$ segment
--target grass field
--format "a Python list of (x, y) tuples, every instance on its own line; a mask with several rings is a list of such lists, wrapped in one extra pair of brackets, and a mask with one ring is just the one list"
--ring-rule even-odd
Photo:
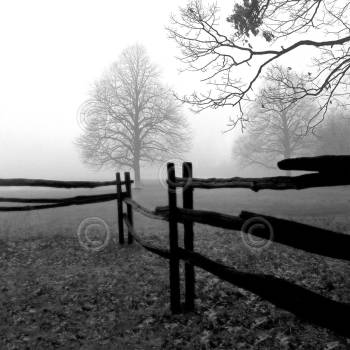
[[(221, 281), (198, 269), (197, 274), (197, 287), (196, 312), (186, 315), (170, 316), (168, 298), (168, 270), (166, 261), (145, 251), (137, 245), (120, 247), (112, 242), (103, 252), (88, 252), (79, 245), (76, 232), (80, 222), (87, 217), (101, 217), (116, 236), (116, 202), (102, 204), (77, 206), (58, 209), (19, 213), (0, 213), (0, 349), (328, 349), (350, 349), (350, 341), (325, 330), (297, 319), (287, 312), (281, 311), (252, 294)], [(267, 273), (286, 278), (336, 300), (350, 302), (350, 267), (347, 263), (297, 251), (275, 244), (258, 254), (252, 252), (243, 243), (239, 233), (195, 225), (195, 249), (205, 255), (244, 271)], [(264, 191), (256, 193), (246, 190), (195, 190), (195, 207), (234, 214), (247, 210), (289, 218), (343, 232), (350, 232), (350, 188), (327, 188), (299, 191)], [(135, 213), (135, 226), (138, 232), (148, 240), (162, 246), (167, 247), (167, 224), (145, 218)], [(143, 190), (134, 190), (134, 199), (150, 208), (167, 203), (165, 190), (158, 182), (146, 182)], [(1, 190), (3, 196), (60, 196), (115, 191), (113, 187), (102, 190), (66, 191), (35, 191)]]

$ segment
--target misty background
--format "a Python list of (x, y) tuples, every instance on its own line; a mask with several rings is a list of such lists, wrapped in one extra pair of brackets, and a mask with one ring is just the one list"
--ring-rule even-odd
[[(0, 40), (1, 44), (0, 85), (0, 154), (1, 164), (0, 177), (54, 178), (59, 179), (110, 179), (118, 169), (93, 170), (84, 165), (74, 141), (82, 132), (78, 119), (79, 108), (87, 98), (94, 84), (129, 45), (142, 44), (151, 60), (162, 71), (161, 82), (173, 89), (180, 95), (188, 94), (197, 88), (201, 77), (190, 72), (178, 72), (182, 65), (176, 58), (180, 53), (174, 41), (169, 39), (165, 29), (169, 24), (170, 15), (178, 11), (179, 6), (186, 6), (187, 0), (168, 1), (154, 0), (146, 3), (134, 0), (126, 2), (104, 0), (47, 2), (42, 0), (26, 1), (19, 0), (0, 3)], [(193, 162), (194, 176), (205, 177), (215, 176), (221, 177), (271, 174), (271, 171), (258, 167), (243, 168), (239, 166), (233, 152), (235, 141), (241, 134), (240, 127), (225, 133), (228, 129), (227, 124), (232, 114), (230, 108), (209, 109), (195, 115), (186, 105), (182, 110), (192, 130), (192, 147), (180, 160)], [(304, 57), (311, 57), (307, 51), (313, 48), (304, 48), (288, 56), (288, 60), (282, 58), (279, 62), (302, 70), (308, 63)], [(142, 168), (142, 179), (157, 178), (162, 164), (150, 165)], [(232, 3), (220, 3), (222, 14), (232, 11)], [(283, 173), (276, 169), (275, 173)]]
[[(178, 74), (179, 64), (175, 57), (178, 53), (174, 42), (168, 39), (165, 28), (168, 24), (170, 14), (186, 1), (153, 1), (149, 2), (129, 1), (70, 1), (51, 2), (34, 0), (30, 2), (23, 1), (1, 2), (0, 9), (1, 62), (0, 67), (0, 152), (1, 166), (0, 177), (54, 178), (59, 179), (105, 179), (115, 175), (112, 169), (96, 170), (88, 169), (82, 162), (74, 142), (81, 132), (77, 116), (80, 105), (85, 101), (93, 84), (116, 59), (124, 48), (135, 43), (145, 46), (150, 59), (161, 68), (163, 82), (181, 94), (190, 92), (197, 86), (194, 77), (186, 73)], [(224, 134), (229, 115), (220, 111), (207, 110), (199, 114), (192, 113), (187, 107), (183, 109), (193, 130), (192, 148), (183, 158), (193, 162), (196, 176), (232, 176), (243, 170), (236, 168), (232, 155), (232, 146), (235, 135), (240, 133), (239, 129)], [(143, 179), (157, 178), (159, 165), (142, 168)]]

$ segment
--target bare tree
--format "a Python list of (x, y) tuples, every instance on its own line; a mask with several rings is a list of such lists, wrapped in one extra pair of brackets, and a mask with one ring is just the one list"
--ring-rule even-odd
[(294, 51), (303, 52), (305, 59), (313, 57), (313, 66), (306, 72), (300, 75), (300, 79), (292, 84), (281, 77), (277, 77), (284, 86), (285, 94), (284, 98), (287, 103), (292, 104), (309, 96), (316, 99), (318, 107), (310, 118), (308, 127), (313, 128), (322, 121), (330, 103), (337, 102), (346, 105), (347, 88), (349, 81), (350, 55), (350, 27), (348, 19), (350, 14), (350, 4), (347, 0), (245, 0), (234, 5), (233, 12), (228, 16), (219, 18), (219, 7), (215, 4), (206, 6), (199, 0), (189, 1), (187, 6), (180, 9), (178, 16), (172, 16), (172, 24), (168, 29), (169, 36), (175, 40), (182, 52), (180, 58), (188, 69), (198, 72), (202, 77), (202, 82), (209, 84), (208, 92), (194, 93), (181, 99), (195, 106), (200, 110), (211, 107), (231, 106), (238, 108), (236, 116), (231, 118), (231, 127), (244, 120), (243, 113), (244, 101), (254, 99), (254, 88), (258, 90), (260, 81), (266, 68), (282, 59), (292, 59)]
[(268, 71), (265, 87), (261, 90), (248, 115), (247, 125), (246, 123), (247, 132), (236, 140), (233, 151), (240, 161), (242, 165), (246, 166), (251, 165), (257, 165), (272, 169), (276, 169), (276, 161), (286, 158), (300, 155), (304, 155), (310, 150), (311, 138), (306, 135), (306, 131), (310, 114), (312, 111), (311, 105), (306, 105), (305, 101), (299, 101), (291, 106), (284, 101), (284, 91), (279, 81), (269, 80), (270, 76), (276, 74), (282, 74), (286, 76), (289, 81), (295, 81), (299, 77), (293, 73), (290, 68), (286, 69), (280, 66), (275, 66)]
[(140, 167), (143, 162), (163, 161), (166, 156), (179, 156), (189, 145), (189, 139), (188, 126), (181, 113), (180, 107), (172, 92), (160, 83), (157, 67), (152, 64), (143, 47), (136, 45), (124, 50), (119, 58), (95, 85), (90, 94), (90, 98), (83, 104), (79, 114), (83, 128), (83, 134), (78, 138), (77, 143), (81, 150), (83, 159), (87, 164), (96, 167), (125, 167), (134, 169), (136, 186), (140, 184)]

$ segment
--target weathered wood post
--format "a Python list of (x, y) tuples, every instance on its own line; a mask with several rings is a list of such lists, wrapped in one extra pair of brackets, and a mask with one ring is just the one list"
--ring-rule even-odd
[(118, 171), (116, 174), (116, 178), (117, 196), (118, 194), (117, 203), (118, 225), (119, 235), (119, 244), (124, 244), (124, 231), (123, 214), (123, 210), (122, 191), (122, 187), (120, 174)]
[[(126, 191), (126, 195), (128, 198), (132, 198), (131, 183), (130, 176), (130, 172), (126, 172), (125, 171), (124, 176)], [(131, 225), (132, 227), (133, 225), (133, 217), (132, 206), (129, 204), (127, 204), (127, 217)], [(133, 242), (133, 237), (129, 229), (128, 232), (128, 244), (132, 244)]]
[[(195, 279), (194, 266), (186, 261), (185, 266), (185, 311), (194, 311), (195, 286)], [(191, 187), (192, 177), (192, 163), (188, 162), (184, 162), (182, 166), (182, 177), (184, 178), (185, 184), (182, 191), (183, 197), (183, 208), (189, 209), (193, 209), (193, 188)], [(193, 226), (193, 222), (189, 221), (184, 221), (184, 248), (187, 250), (192, 252), (194, 247), (193, 241), (194, 239)]]
[(176, 190), (175, 179), (175, 167), (174, 163), (168, 163), (167, 166), (168, 194), (169, 218), (169, 236), (170, 256), (169, 267), (170, 289), (170, 296), (171, 312), (175, 314), (181, 312), (180, 297), (180, 284), (179, 263), (179, 259), (177, 255), (178, 243), (178, 231), (176, 214), (177, 204)]

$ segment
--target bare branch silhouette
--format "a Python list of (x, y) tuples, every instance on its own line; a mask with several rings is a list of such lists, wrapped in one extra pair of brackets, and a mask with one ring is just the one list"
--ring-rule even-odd
[(265, 70), (273, 64), (280, 64), (279, 60), (291, 58), (296, 51), (305, 53), (305, 58), (313, 58), (313, 65), (308, 72), (304, 72), (296, 84), (284, 81), (282, 76), (278, 77), (284, 85), (286, 101), (290, 103), (306, 98), (314, 98), (318, 104), (318, 108), (310, 118), (309, 129), (321, 122), (331, 103), (336, 102), (346, 105), (345, 96), (349, 81), (350, 55), (350, 28), (347, 19), (350, 13), (350, 3), (337, 0), (292, 0), (257, 0), (245, 1), (241, 4), (235, 4), (232, 14), (223, 18), (217, 5), (204, 6), (200, 0), (189, 1), (186, 7), (180, 9), (178, 15), (171, 18), (172, 23), (168, 30), (168, 34), (177, 44), (181, 51), (180, 59), (188, 70), (198, 72), (202, 77), (201, 81), (208, 86), (208, 91), (195, 92), (191, 95), (180, 97), (181, 100), (191, 104), (199, 110), (228, 106), (235, 107), (236, 115), (232, 117), (230, 126), (234, 127), (239, 122), (244, 122), (243, 112), (245, 101), (250, 101), (255, 98), (254, 89), (258, 89)]

